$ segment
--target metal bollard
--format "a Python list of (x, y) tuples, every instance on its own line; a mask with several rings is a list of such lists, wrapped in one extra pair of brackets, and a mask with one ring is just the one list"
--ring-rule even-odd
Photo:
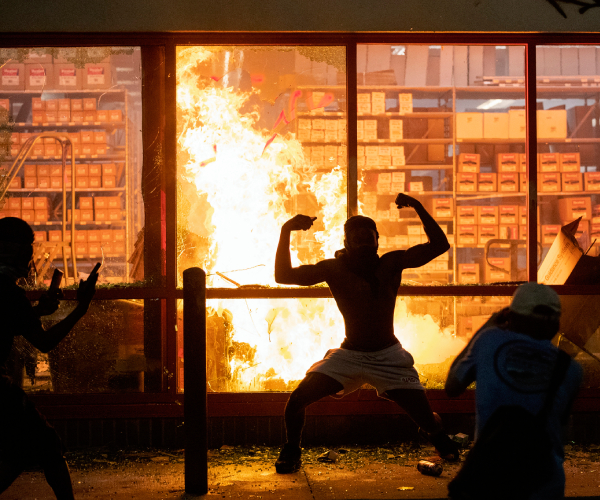
[(183, 272), (183, 312), (184, 372), (184, 418), (185, 440), (185, 464), (184, 468), (185, 488), (186, 493), (197, 495), (208, 494), (207, 431), (206, 325), (206, 274), (201, 268), (189, 268)]

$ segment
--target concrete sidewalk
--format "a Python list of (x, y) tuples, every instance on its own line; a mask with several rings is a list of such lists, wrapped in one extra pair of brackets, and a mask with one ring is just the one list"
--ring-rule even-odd
[[(446, 499), (447, 484), (459, 468), (459, 464), (444, 463), (444, 471), (439, 478), (420, 475), (415, 466), (418, 460), (433, 455), (433, 448), (409, 444), (383, 447), (347, 447), (336, 464), (320, 463), (317, 458), (326, 448), (305, 449), (303, 466), (300, 472), (288, 475), (276, 475), (273, 465), (279, 450), (265, 447), (211, 450), (209, 460), (209, 494), (204, 496), (186, 495), (184, 491), (184, 460), (182, 451), (154, 450), (92, 450), (68, 454), (77, 499), (123, 500), (128, 499), (186, 499), (203, 498), (214, 499), (227, 498), (259, 500), (400, 499)], [(600, 498), (600, 448), (570, 447), (566, 453), (567, 497)], [(30, 471), (23, 474), (0, 498), (4, 500), (42, 500), (54, 498), (41, 472)]]

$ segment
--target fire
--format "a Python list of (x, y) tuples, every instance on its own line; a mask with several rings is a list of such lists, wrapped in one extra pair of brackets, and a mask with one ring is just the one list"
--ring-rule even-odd
[[(187, 47), (178, 49), (177, 87), (179, 168), (181, 195), (190, 210), (180, 216), (179, 224), (199, 238), (193, 264), (207, 270), (208, 286), (221, 287), (234, 285), (216, 274), (218, 272), (242, 285), (276, 286), (273, 274), (275, 253), (282, 224), (296, 213), (294, 202), (298, 195), (314, 197), (320, 209), (318, 216), (318, 228), (297, 236), (292, 246), (292, 265), (297, 265), (331, 257), (343, 244), (343, 224), (346, 218), (346, 170), (339, 166), (326, 173), (320, 172), (311, 163), (293, 132), (298, 103), (306, 97), (309, 109), (313, 104), (301, 91), (291, 91), (280, 108), (292, 110), (269, 129), (261, 113), (267, 106), (262, 98), (262, 90), (242, 84), (244, 51), (252, 51), (251, 46), (237, 51), (220, 47)], [(209, 301), (209, 313), (227, 323), (227, 348), (220, 351), (226, 358), (227, 371), (210, 382), (214, 390), (283, 390), (292, 388), (314, 362), (323, 357), (328, 349), (338, 347), (344, 337), (343, 319), (332, 299), (249, 300)], [(418, 332), (418, 338), (432, 337), (432, 344), (439, 343), (440, 329), (429, 316), (429, 322), (401, 311), (396, 313), (402, 330)], [(267, 84), (268, 73), (260, 84), (261, 89)], [(430, 329), (431, 334), (424, 334), (423, 327)], [(397, 331), (402, 342), (403, 332)]]

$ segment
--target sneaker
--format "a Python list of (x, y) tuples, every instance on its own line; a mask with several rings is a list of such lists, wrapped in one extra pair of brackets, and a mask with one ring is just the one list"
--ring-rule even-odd
[(442, 431), (429, 436), (429, 440), (433, 445), (435, 447), (436, 451), (441, 458), (448, 461), (458, 461), (460, 458), (460, 445), (456, 442), (450, 439), (450, 437)]
[(280, 474), (286, 474), (296, 472), (300, 469), (301, 463), (301, 449), (296, 447), (290, 446), (289, 444), (285, 444), (278, 459), (275, 463), (276, 472)]

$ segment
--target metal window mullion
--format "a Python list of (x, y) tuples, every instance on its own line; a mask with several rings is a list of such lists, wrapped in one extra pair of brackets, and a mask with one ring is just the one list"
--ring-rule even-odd
[(348, 217), (358, 214), (358, 195), (357, 154), (357, 43), (351, 38), (346, 45), (346, 102), (347, 124), (347, 211)]
[(526, 144), (528, 188), (527, 205), (527, 280), (535, 282), (537, 278), (538, 225), (537, 216), (538, 197), (537, 190), (537, 115), (536, 74), (536, 42), (528, 42), (526, 46), (526, 73), (525, 77), (526, 95), (527, 140)]

